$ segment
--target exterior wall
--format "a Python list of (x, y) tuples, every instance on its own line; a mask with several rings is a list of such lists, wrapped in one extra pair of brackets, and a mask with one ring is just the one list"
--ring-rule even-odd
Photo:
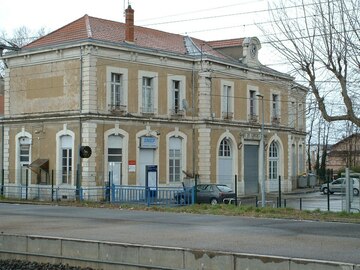
[(331, 147), (328, 155), (327, 162), (327, 168), (333, 170), (335, 175), (341, 170), (347, 167), (351, 168), (353, 167), (357, 167), (360, 162), (360, 151), (359, 153), (360, 145), (360, 134), (354, 134), (340, 141)]
[[(17, 184), (16, 175), (16, 135), (22, 132), (28, 132), (32, 136), (31, 153), (31, 161), (38, 159), (49, 159), (49, 171), (59, 170), (59, 155), (56, 149), (58, 133), (68, 129), (74, 134), (74, 170), (79, 170), (81, 184), (73, 179), (72, 188), (79, 184), (84, 187), (104, 186), (108, 182), (107, 145), (108, 136), (112, 134), (123, 136), (122, 178), (125, 185), (139, 185), (139, 137), (149, 134), (157, 138), (159, 143), (155, 160), (159, 168), (159, 185), (165, 186), (180, 185), (180, 182), (170, 183), (168, 165), (168, 140), (171, 135), (182, 136), (186, 139), (183, 169), (188, 175), (182, 174), (182, 179), (197, 173), (200, 177), (200, 182), (209, 183), (219, 182), (219, 146), (222, 139), (227, 138), (231, 141), (233, 174), (238, 176), (238, 191), (244, 194), (244, 151), (242, 145), (251, 142), (260, 145), (262, 121), (261, 114), (263, 104), (264, 114), (265, 145), (269, 145), (273, 140), (279, 143), (279, 174), (282, 178), (284, 191), (293, 188), (293, 177), (289, 169), (292, 161), (289, 157), (291, 143), (296, 143), (298, 149), (299, 142), (305, 137), (305, 133), (296, 126), (292, 129), (288, 127), (288, 103), (290, 99), (304, 101), (304, 95), (293, 95), (288, 82), (272, 80), (272, 75), (258, 74), (252, 71), (209, 61), (195, 64), (187, 59), (122, 51), (94, 46), (83, 46), (73, 49), (49, 51), (48, 54), (36, 54), (21, 58), (10, 59), (5, 84), (4, 161), (6, 183)], [(109, 81), (108, 76), (110, 70), (118, 70), (126, 75), (126, 81), (123, 85), (127, 91), (127, 102), (125, 111), (111, 111), (108, 102)], [(156, 76), (157, 88), (155, 114), (143, 114), (140, 109), (141, 85), (140, 76), (144, 72)], [(182, 114), (172, 115), (169, 111), (169, 78), (174, 75), (183, 80), (187, 106)], [(222, 113), (222, 86), (226, 82), (233, 86), (233, 117), (225, 120)], [(256, 99), (257, 117), (256, 122), (250, 122), (248, 118), (249, 97), (248, 92), (252, 86), (264, 99)], [(272, 100), (272, 93), (279, 93), (280, 122), (275, 124), (271, 120)], [(91, 146), (92, 154), (90, 158), (80, 160), (78, 151), (81, 145)], [(275, 191), (278, 185), (266, 180), (266, 191)], [(269, 152), (266, 148), (265, 179), (268, 175), (268, 158)], [(54, 172), (55, 183), (60, 183), (59, 174)], [(130, 162), (135, 164), (136, 171), (129, 171)], [(31, 184), (37, 184), (36, 176), (32, 175)]]
[(10, 89), (17, 89), (9, 92), (9, 98), (7, 115), (19, 115), (39, 113), (54, 113), (74, 111), (79, 109), (80, 60), (67, 60), (59, 62), (34, 64), (30, 66), (24, 66), (12, 69), (10, 73)]

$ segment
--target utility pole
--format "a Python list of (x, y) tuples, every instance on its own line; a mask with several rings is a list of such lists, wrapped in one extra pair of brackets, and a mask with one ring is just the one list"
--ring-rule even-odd
[(260, 94), (255, 95), (259, 98), (261, 98), (262, 108), (262, 116), (261, 135), (261, 146), (262, 162), (262, 166), (261, 185), (261, 195), (262, 199), (261, 201), (262, 203), (262, 207), (265, 207), (266, 203), (265, 196), (265, 148), (264, 129), (264, 96)]

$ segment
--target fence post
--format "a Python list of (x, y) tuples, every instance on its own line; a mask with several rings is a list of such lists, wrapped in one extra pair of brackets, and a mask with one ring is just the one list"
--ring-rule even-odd
[(25, 176), (26, 180), (26, 192), (25, 199), (28, 200), (28, 171), (26, 168), (26, 178)]
[(194, 200), (193, 201), (195, 205), (197, 202), (197, 191), (198, 179), (199, 175), (197, 173), (195, 176), (195, 183), (194, 196)]
[(79, 172), (80, 174), (79, 166), (80, 168), (79, 163), (76, 170), (76, 187), (75, 196), (77, 201), (81, 200), (80, 199), (80, 177)]
[(330, 170), (328, 169), (326, 174), (327, 182), (327, 206), (329, 212), (330, 210), (330, 192), (329, 188), (330, 174)]
[(238, 204), (238, 199), (236, 198), (238, 198), (237, 183), (237, 175), (235, 175), (235, 206), (239, 205)]
[(5, 194), (4, 193), (4, 169), (2, 169), (1, 178), (1, 195)]
[(52, 170), (51, 173), (51, 200), (54, 201), (54, 170)]
[(279, 207), (281, 208), (282, 207), (281, 203), (282, 205), (281, 200), (281, 176), (279, 175), (278, 179), (279, 177), (279, 181), (278, 185), (279, 183), (279, 189), (278, 191), (279, 195), (278, 193), (279, 197)]

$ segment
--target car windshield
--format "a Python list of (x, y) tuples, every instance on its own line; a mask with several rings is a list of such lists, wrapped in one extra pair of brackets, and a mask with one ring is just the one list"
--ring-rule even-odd
[(232, 189), (227, 186), (221, 185), (219, 185), (217, 186), (220, 191), (223, 192), (232, 192)]

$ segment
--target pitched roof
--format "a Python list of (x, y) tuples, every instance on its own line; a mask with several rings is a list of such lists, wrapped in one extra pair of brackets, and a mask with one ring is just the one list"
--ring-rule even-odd
[[(23, 49), (33, 49), (51, 46), (55, 46), (71, 42), (78, 42), (86, 40), (94, 40), (113, 43), (120, 45), (125, 43), (125, 23), (123, 23), (107, 20), (84, 15), (84, 16), (74, 21), (23, 47)], [(134, 26), (135, 40), (133, 45), (145, 48), (164, 51), (183, 55), (190, 54), (184, 40), (185, 36), (166, 32), (144, 27)], [(194, 45), (203, 50), (208, 55), (224, 59), (227, 57), (216, 51), (204, 41), (196, 39), (192, 39)]]
[(220, 40), (210, 41), (208, 42), (209, 46), (210, 46), (213, 48), (220, 48), (231, 47), (235, 47), (242, 46), (244, 39), (245, 38), (237, 38), (235, 39)]

